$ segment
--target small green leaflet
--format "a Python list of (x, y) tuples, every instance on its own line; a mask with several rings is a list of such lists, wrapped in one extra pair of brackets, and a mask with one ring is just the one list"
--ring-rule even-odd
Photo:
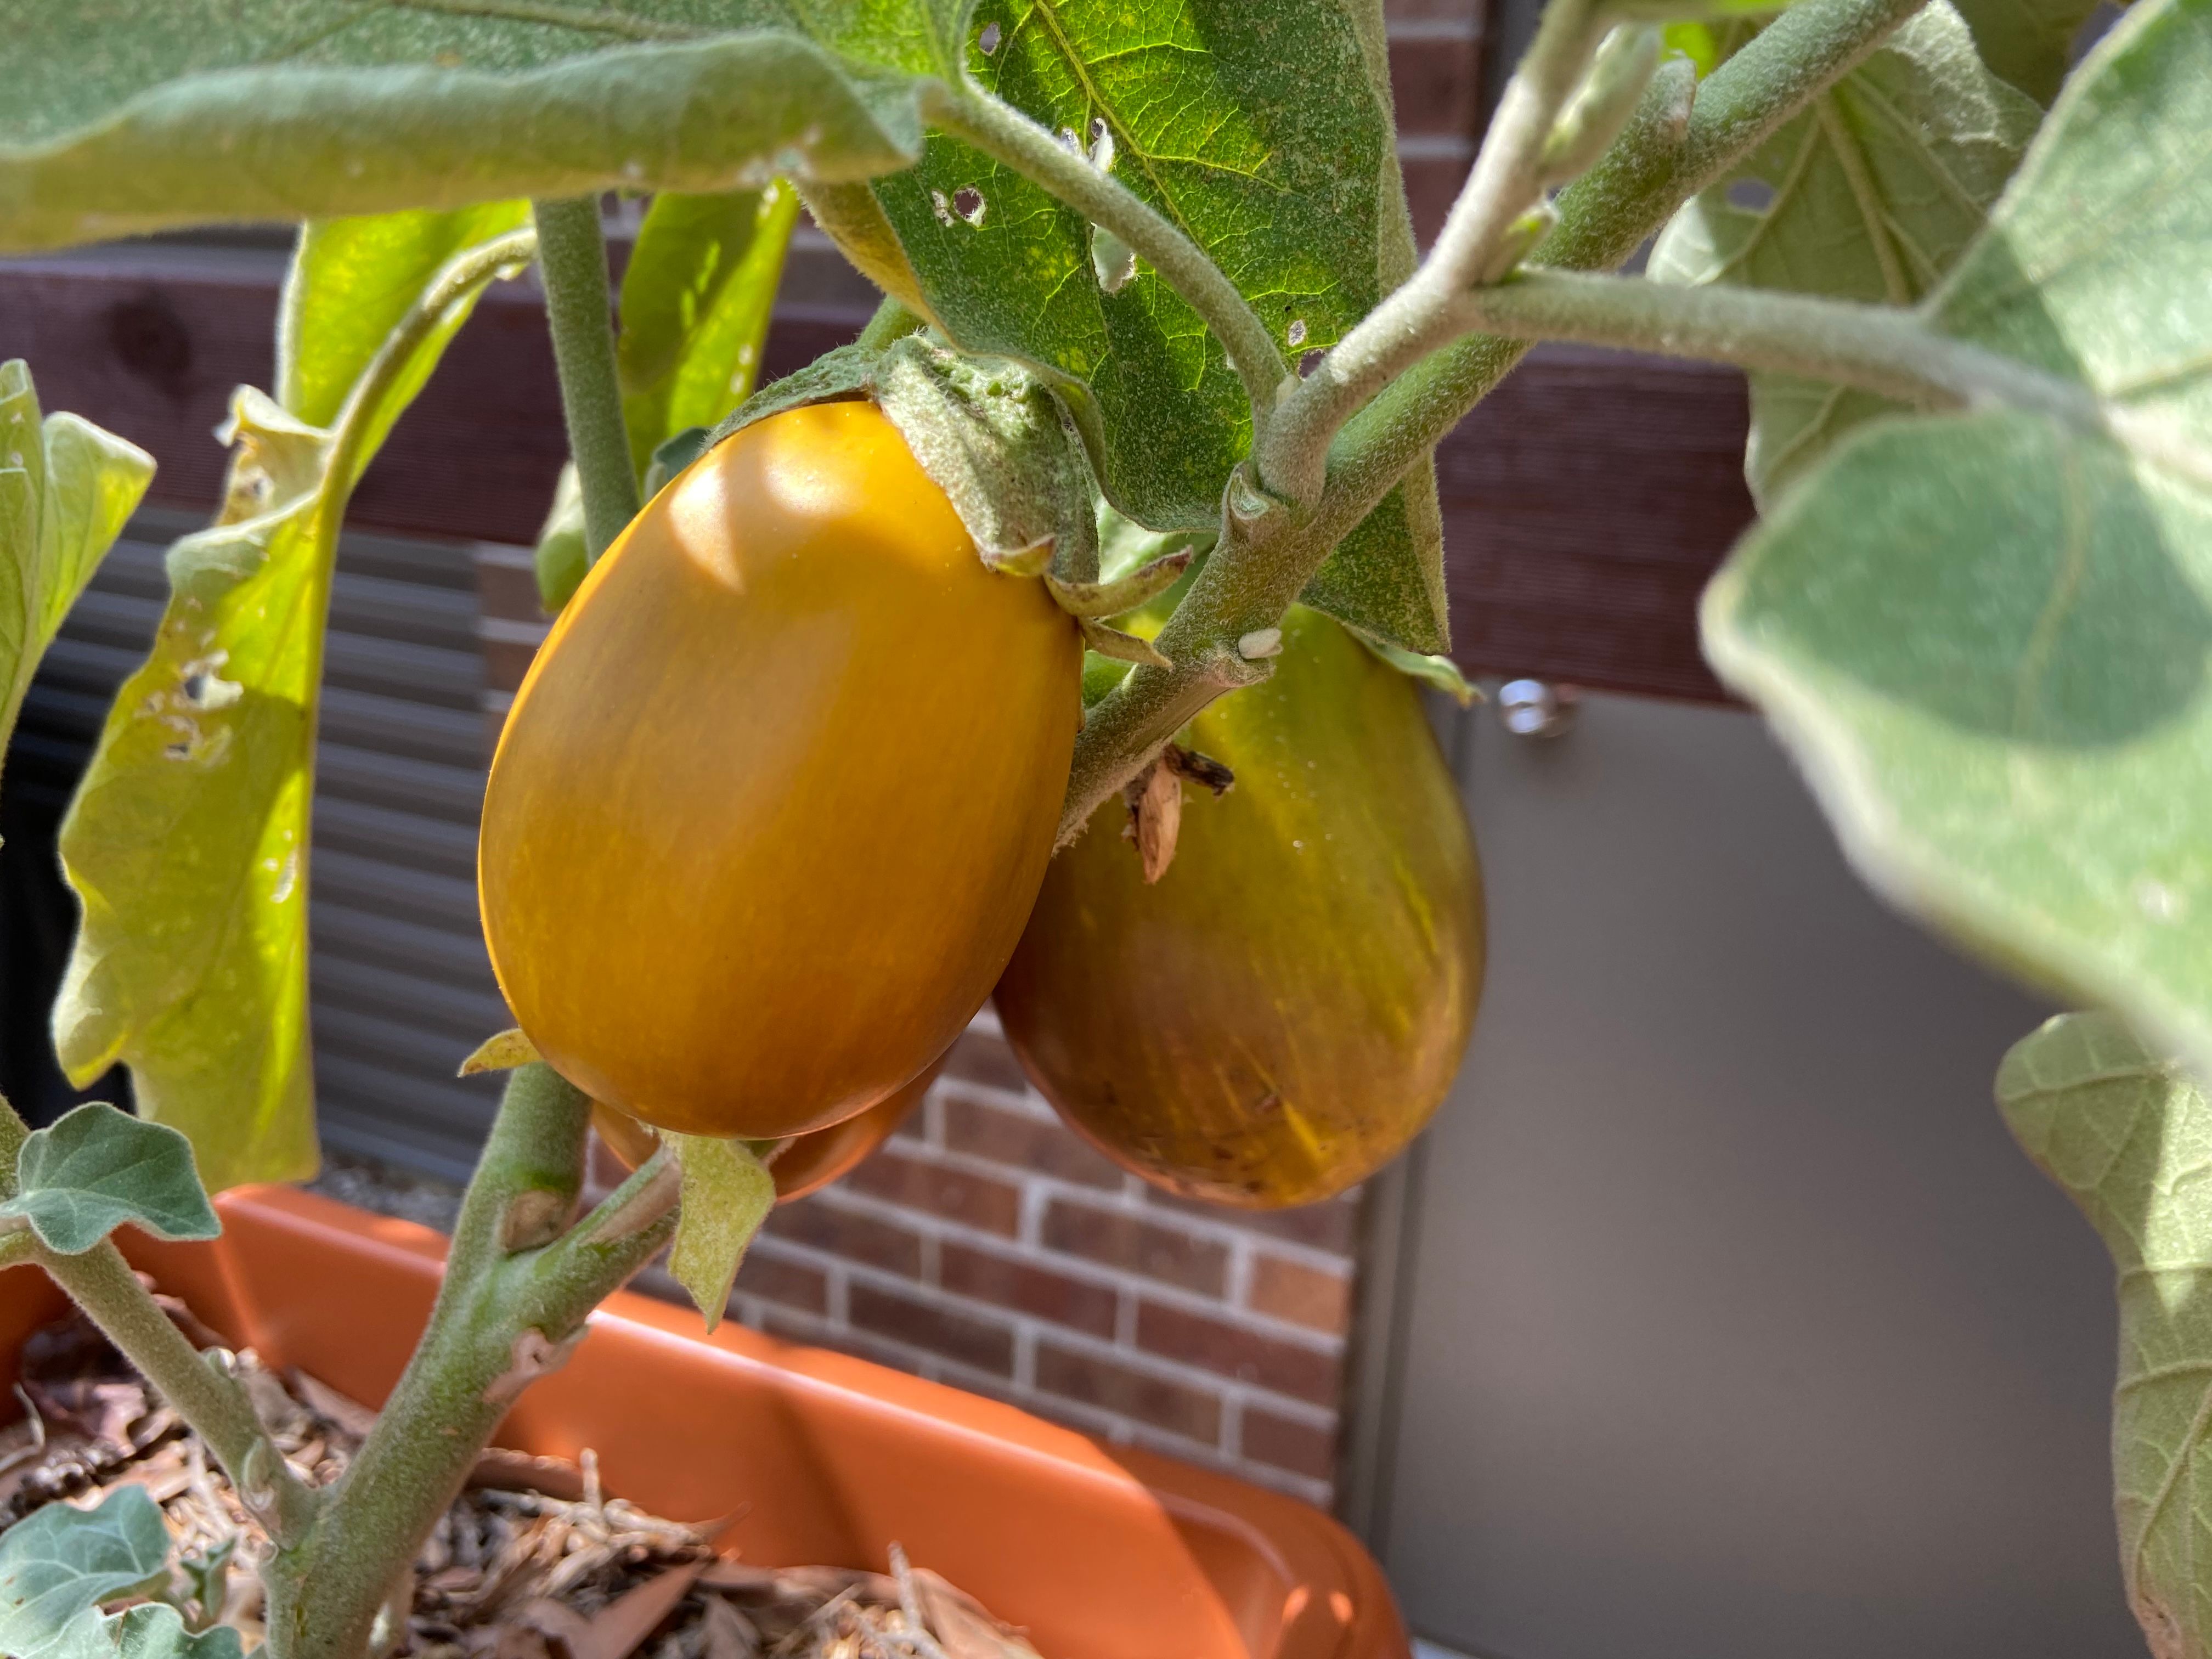
[[(1868, 60), (1781, 129), (1733, 175), (1687, 202), (1658, 240), (1649, 267), (1653, 279), (1683, 283), (1727, 282), (1906, 307), (1930, 292), (1978, 233), (2039, 122), (2041, 111), (1983, 65), (1968, 28), (1947, 0), (1932, 0)], [(1745, 469), (1754, 492), (1764, 504), (1855, 424), (1899, 406), (1873, 394), (1781, 374), (1752, 374), (1753, 423)]]
[(50, 1503), (0, 1533), (0, 1651), (13, 1659), (73, 1659), (83, 1650), (78, 1620), (104, 1601), (144, 1590), (165, 1577), (169, 1537), (160, 1510), (142, 1486), (119, 1486), (92, 1510), (80, 1510), (64, 1503)]
[(0, 363), (0, 748), (4, 748), (38, 665), (66, 616), (143, 495), (155, 469), (151, 456), (70, 413), (42, 417), (29, 370), (20, 359)]
[(0, 1204), (0, 1218), (22, 1218), (48, 1249), (67, 1255), (82, 1254), (125, 1222), (168, 1240), (207, 1240), (220, 1236), (221, 1226), (198, 1177), (190, 1143), (176, 1130), (133, 1117), (105, 1103), (89, 1103), (74, 1109), (52, 1125), (31, 1134), (19, 1152), (16, 1194)]
[(2203, 1570), (2203, 1539), (2212, 1528), (2212, 1447), (2205, 1434), (2212, 1405), (2212, 1212), (2203, 1200), (2212, 1173), (2212, 1107), (2203, 1087), (2173, 1063), (2148, 1051), (2121, 1020), (2107, 1013), (2057, 1016), (2009, 1051), (1997, 1075), (1996, 1095), (2008, 1126), (2033, 1161), (2079, 1206), (2109, 1248), (2118, 1275), (2120, 1354), (2112, 1433), (2116, 1506), (2126, 1595), (2155, 1656), (2197, 1656), (2212, 1650), (2212, 1581)]
[(54, 246), (187, 224), (455, 209), (501, 198), (574, 196), (620, 187), (708, 192), (763, 185), (776, 173), (827, 181), (860, 180), (909, 164), (921, 146), (915, 87), (956, 67), (960, 0), (860, 0), (827, 9), (793, 0), (635, 0), (619, 9), (557, 0), (525, 5), (358, 5), (351, 0), (168, 0), (153, 7), (21, 6), (9, 17), (10, 97), (0, 112), (0, 249)]
[(172, 593), (148, 661), (121, 687), (60, 838), (64, 871), (83, 904), (83, 919), (53, 1017), (58, 1054), (81, 1086), (120, 1059), (131, 1064), (141, 1114), (186, 1133), (210, 1190), (257, 1180), (304, 1178), (317, 1166), (307, 1022), (306, 908), (315, 720), (327, 601), (338, 527), (353, 482), (466, 314), (473, 294), (435, 319), (374, 401), (351, 416), (362, 431), (351, 477), (331, 477), (336, 422), (388, 338), (449, 258), (520, 224), (526, 210), (513, 202), (452, 213), (316, 225), (304, 232), (283, 302), (277, 370), (284, 405), (242, 387), (227, 434), (234, 446), (226, 506), (214, 527), (180, 540), (167, 556)]
[(2212, 241), (2212, 0), (2142, 0), (2069, 82), (1990, 224), (1929, 306), (1933, 325), (2082, 386), (2103, 409), (2099, 429), (2008, 410), (1871, 423), (1793, 490), (1736, 550), (1705, 597), (1705, 650), (1725, 681), (1761, 707), (1799, 758), (1853, 859), (1874, 886), (2010, 966), (2106, 1007), (2212, 1073), (2212, 290), (2203, 258)]
[(709, 1332), (720, 1323), (746, 1249), (775, 1205), (775, 1180), (757, 1153), (755, 1143), (664, 1133), (663, 1138), (678, 1163), (681, 1174), (680, 1211), (670, 1258), (670, 1271), (698, 1305)]

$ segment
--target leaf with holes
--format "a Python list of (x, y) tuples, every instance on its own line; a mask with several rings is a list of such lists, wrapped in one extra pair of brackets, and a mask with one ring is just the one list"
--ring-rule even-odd
[(860, 180), (908, 165), (921, 145), (916, 86), (954, 71), (963, 0), (867, 0), (828, 8), (792, 0), (635, 0), (620, 9), (553, 0), (362, 5), (352, 0), (173, 0), (159, 6), (19, 5), (9, 15), (9, 100), (0, 110), (0, 249), (33, 249), (189, 224), (454, 209), (503, 198), (577, 195), (621, 187), (708, 192), (762, 186), (777, 172), (831, 182)]
[(1879, 422), (1863, 429), (1793, 490), (1732, 556), (1704, 601), (1705, 651), (1723, 678), (1764, 709), (1796, 753), (1859, 868), (1881, 891), (2035, 978), (2120, 1012), (2212, 1075), (2212, 882), (2203, 826), (2212, 820), (2212, 289), (2203, 264), (2212, 237), (2212, 0), (2141, 0), (2072, 79), (1985, 232), (1928, 307), (1935, 326), (2076, 384), (2103, 411), (2096, 427), (2009, 410)]
[[(1946, 0), (1933, 0), (1881, 49), (1782, 129), (1734, 174), (1685, 204), (1654, 248), (1649, 272), (1656, 280), (1685, 283), (1726, 282), (1907, 307), (1933, 289), (1980, 230), (2041, 118), (2039, 109), (1983, 65), (1968, 28)], [(1752, 374), (1753, 419), (1745, 471), (1763, 507), (1855, 425), (1898, 406), (1874, 394), (1787, 374)]]
[(83, 1510), (63, 1503), (49, 1504), (0, 1533), (0, 1651), (15, 1659), (40, 1659), (84, 1651), (85, 1618), (96, 1633), (100, 1621), (91, 1611), (106, 1601), (150, 1589), (165, 1577), (169, 1537), (161, 1513), (143, 1486), (119, 1486), (94, 1508)]
[(2203, 1086), (2165, 1057), (2150, 1052), (2118, 1018), (2085, 1012), (2055, 1018), (2008, 1053), (1996, 1079), (1996, 1097), (2008, 1127), (2027, 1155), (2080, 1208), (2109, 1248), (2118, 1274), (2119, 1362), (2112, 1430), (2116, 1507), (2126, 1594), (2156, 1656), (2200, 1655), (2212, 1650), (2212, 1581), (2201, 1570), (2202, 1540), (2212, 1522), (2212, 1211), (2202, 1200), (2212, 1172), (2212, 1106)]
[[(1218, 262), (1274, 331), (1285, 374), (1307, 353), (1331, 346), (1410, 268), (1412, 245), (1387, 114), (1381, 42), (1363, 33), (1366, 8), (1310, 0), (1253, 6), (1245, 0), (981, 0), (970, 25), (969, 65), (981, 82), (1160, 210)], [(1160, 530), (1215, 526), (1228, 471), (1249, 442), (1248, 400), (1221, 344), (1146, 263), (1121, 282), (1117, 263), (1095, 260), (1093, 227), (1039, 188), (953, 139), (933, 135), (919, 167), (874, 184), (875, 216), (848, 215), (892, 241), (920, 302), (963, 349), (1027, 360), (1054, 376), (1092, 447), (1107, 496), (1126, 515)], [(1312, 596), (1336, 613), (1423, 650), (1441, 649), (1444, 624), (1433, 485), (1424, 471)]]
[[(434, 319), (371, 399), (344, 415), (394, 330), (451, 257), (520, 222), (520, 203), (317, 225), (303, 234), (283, 300), (277, 379), (283, 405), (246, 388), (234, 400), (229, 493), (216, 526), (179, 541), (167, 557), (172, 592), (147, 661), (120, 689), (59, 840), (64, 871), (82, 904), (82, 919), (53, 1018), (63, 1066), (82, 1085), (120, 1060), (131, 1066), (140, 1112), (187, 1135), (210, 1190), (254, 1180), (304, 1178), (316, 1168), (307, 998), (308, 821), (324, 625), (338, 526), (349, 489), (465, 315), (474, 292)], [(337, 423), (358, 428), (349, 476), (335, 477)]]
[(677, 1158), (681, 1176), (678, 1223), (670, 1255), (670, 1272), (693, 1297), (710, 1333), (723, 1317), (737, 1272), (749, 1245), (775, 1205), (775, 1181), (757, 1153), (772, 1145), (665, 1133), (662, 1136)]
[(190, 1143), (175, 1129), (140, 1120), (104, 1103), (87, 1103), (28, 1137), (20, 1150), (15, 1195), (0, 1204), (0, 1218), (21, 1218), (48, 1249), (66, 1255), (81, 1255), (125, 1223), (167, 1240), (206, 1240), (219, 1237), (222, 1229), (198, 1176)]
[(15, 359), (0, 364), (0, 746), (4, 746), (41, 659), (70, 609), (147, 489), (155, 469), (153, 459), (138, 448), (70, 414), (42, 416), (27, 365)]

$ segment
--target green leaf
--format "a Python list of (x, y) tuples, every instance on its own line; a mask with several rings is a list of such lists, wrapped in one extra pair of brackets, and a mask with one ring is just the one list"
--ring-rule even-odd
[(712, 428), (750, 394), (799, 201), (789, 185), (773, 181), (762, 190), (703, 197), (666, 193), (656, 197), (647, 212), (622, 283), (617, 359), (623, 413), (634, 463), (641, 478), (658, 446), (690, 427)]
[(40, 659), (69, 611), (143, 495), (155, 467), (145, 453), (70, 414), (42, 417), (29, 370), (21, 360), (0, 362), (0, 749), (4, 749)]
[(795, 0), (635, 0), (619, 9), (557, 0), (367, 7), (349, 0), (176, 0), (155, 7), (18, 6), (9, 17), (9, 99), (0, 109), (0, 249), (45, 247), (195, 223), (443, 210), (506, 198), (574, 196), (618, 187), (708, 192), (763, 185), (775, 172), (827, 181), (857, 180), (908, 165), (921, 143), (915, 87), (957, 67), (958, 0), (872, 0), (825, 8)]
[[(323, 630), (338, 527), (352, 483), (473, 302), (473, 291), (435, 319), (364, 403), (356, 398), (392, 331), (459, 247), (518, 222), (520, 204), (502, 204), (450, 215), (402, 215), (399, 222), (316, 224), (303, 234), (283, 301), (277, 377), (289, 406), (241, 388), (226, 434), (234, 445), (226, 505), (215, 527), (179, 540), (167, 557), (172, 592), (148, 661), (121, 687), (60, 838), (64, 871), (83, 904), (83, 919), (54, 1016), (57, 1046), (69, 1075), (88, 1082), (120, 1059), (131, 1065), (141, 1114), (185, 1133), (211, 1190), (256, 1180), (303, 1178), (316, 1168), (307, 1000), (307, 859)], [(354, 462), (346, 477), (334, 477), (338, 433), (324, 423), (349, 407)]]
[(49, 1249), (67, 1255), (82, 1254), (126, 1222), (164, 1240), (206, 1240), (218, 1237), (222, 1229), (198, 1177), (190, 1143), (175, 1129), (140, 1120), (103, 1103), (88, 1103), (71, 1109), (53, 1125), (30, 1134), (20, 1151), (15, 1196), (0, 1203), (0, 1218), (21, 1217)]
[(1996, 1079), (1996, 1097), (2009, 1128), (2033, 1161), (2075, 1201), (2105, 1241), (2118, 1272), (2119, 1361), (2112, 1435), (2116, 1508), (2126, 1595), (2155, 1656), (2196, 1656), (2212, 1650), (2212, 1578), (2202, 1569), (2203, 1540), (2212, 1528), (2212, 1449), (2205, 1434), (2212, 1416), (2212, 1210), (2203, 1199), (2212, 1169), (2212, 1106), (2201, 1085), (2169, 1060), (2149, 1052), (2119, 1018), (2100, 1012), (2054, 1018), (2008, 1053)]
[(1941, 328), (2080, 383), (2104, 404), (2098, 432), (2008, 410), (1877, 423), (1796, 489), (1733, 556), (1705, 600), (1705, 650), (1725, 681), (1763, 708), (1799, 758), (1856, 862), (1876, 888), (2033, 977), (2108, 1007), (2212, 1070), (2212, 874), (2203, 827), (2212, 819), (2212, 290), (2203, 264), (2212, 237), (2212, 0), (2143, 0), (2070, 82), (1990, 228), (1930, 306)]
[[(1968, 27), (1946, 0), (1933, 0), (1885, 45), (1757, 150), (1735, 173), (1686, 203), (1655, 246), (1649, 273), (1657, 280), (1684, 283), (1725, 282), (1908, 307), (1932, 290), (1978, 232), (2037, 127), (2042, 112), (1982, 64)], [(1753, 424), (1745, 471), (1763, 506), (1855, 425), (1899, 407), (1875, 395), (1788, 374), (1752, 374)]]
[(2097, 8), (2098, 0), (1957, 0), (1958, 8), (1971, 28), (1984, 61), (2004, 80), (2042, 105), (2048, 106), (2057, 94), (2070, 61), (2073, 44)]
[(40, 1659), (82, 1648), (71, 1627), (100, 1602), (143, 1590), (164, 1579), (169, 1539), (160, 1510), (142, 1486), (119, 1486), (91, 1510), (61, 1503), (50, 1503), (0, 1533), (0, 1651), (15, 1659)]
[(664, 1133), (662, 1137), (678, 1162), (681, 1177), (679, 1218), (670, 1255), (670, 1270), (702, 1312), (707, 1329), (712, 1332), (723, 1316), (738, 1267), (749, 1245), (775, 1204), (775, 1180), (750, 1142)]
[[(981, 82), (1109, 171), (1209, 252), (1277, 334), (1283, 372), (1340, 338), (1411, 268), (1412, 242), (1387, 113), (1382, 41), (1364, 39), (1364, 6), (1287, 0), (1256, 9), (1244, 0), (1168, 0), (1136, 8), (1111, 0), (981, 0), (969, 28), (968, 64)], [(962, 349), (1029, 361), (1053, 378), (1085, 433), (1108, 499), (1131, 519), (1160, 530), (1213, 528), (1229, 471), (1249, 443), (1248, 399), (1219, 343), (1147, 263), (1109, 292), (1094, 262), (1092, 226), (1019, 175), (941, 134), (929, 138), (920, 166), (875, 183), (881, 217), (833, 214), (832, 232), (884, 264), (880, 237), (892, 236), (921, 306)], [(1440, 649), (1444, 637), (1439, 523), (1434, 512), (1380, 508), (1373, 528), (1308, 595), (1321, 607), (1419, 650)], [(1433, 478), (1425, 465), (1407, 481), (1407, 499), (1434, 501)]]
[(220, 1625), (196, 1633), (189, 1630), (175, 1607), (159, 1602), (139, 1605), (106, 1620), (106, 1632), (122, 1659), (242, 1659), (242, 1642), (237, 1629)]

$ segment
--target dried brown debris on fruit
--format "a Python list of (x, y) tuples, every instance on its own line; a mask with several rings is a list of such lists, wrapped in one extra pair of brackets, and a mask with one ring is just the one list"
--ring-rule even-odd
[[(912, 1568), (895, 1545), (890, 1575), (825, 1565), (775, 1569), (720, 1558), (710, 1545), (722, 1522), (698, 1528), (658, 1517), (602, 1492), (593, 1455), (576, 1462), (495, 1449), (481, 1456), (466, 1488), (436, 1525), (416, 1566), (413, 1611), (394, 1659), (1040, 1659), (1025, 1638), (935, 1573)], [(24, 1344), (17, 1394), (26, 1418), (0, 1429), (0, 1531), (49, 1502), (95, 1503), (119, 1485), (140, 1484), (161, 1508), (173, 1541), (171, 1596), (196, 1624), (219, 1622), (238, 1628), (249, 1647), (260, 1639), (261, 1589), (252, 1567), (268, 1541), (204, 1447), (88, 1321), (75, 1315), (35, 1334)], [(375, 1413), (302, 1373), (279, 1377), (248, 1351), (229, 1357), (277, 1447), (301, 1477), (319, 1486), (337, 1479), (375, 1421)], [(183, 1306), (163, 1298), (173, 1321), (205, 1349), (219, 1343)]]

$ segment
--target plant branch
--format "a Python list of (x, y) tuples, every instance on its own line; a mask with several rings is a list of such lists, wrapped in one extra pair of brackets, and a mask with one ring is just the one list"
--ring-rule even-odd
[(98, 1326), (188, 1424), (201, 1435), (230, 1476), (242, 1500), (282, 1547), (307, 1533), (322, 1500), (294, 1475), (265, 1432), (240, 1384), (200, 1353), (161, 1309), (109, 1239), (79, 1255), (65, 1255), (33, 1245), (32, 1257)]
[(1603, 9), (1590, 0), (1550, 0), (1529, 47), (1505, 88), (1468, 178), (1430, 254), (1417, 271), (1356, 325), (1290, 393), (1268, 427), (1255, 435), (1253, 459), (1261, 487), (1296, 504), (1311, 506), (1325, 488), (1327, 445), (1346, 420), (1395, 374), (1464, 329), (1454, 326), (1453, 300), (1481, 280), (1514, 237), (1517, 222), (1541, 204), (1547, 183), (1545, 160), (1559, 122), (1607, 28)]
[[(1267, 515), (1287, 521), (1272, 535), (1237, 534), (1237, 514), (1224, 511), (1223, 542), (1155, 642), (1174, 666), (1139, 666), (1090, 711), (1077, 744), (1060, 828), (1063, 841), (1080, 833), (1094, 810), (1153, 756), (1191, 716), (1231, 685), (1222, 669), (1235, 659), (1234, 641), (1275, 623), (1331, 550), (1366, 517), (1412, 466), (1512, 368), (1528, 343), (1481, 333), (1437, 344), (1351, 415), (1328, 446), (1326, 480), (1316, 506)], [(1620, 264), (1691, 195), (1717, 182), (1804, 106), (1877, 48), (1925, 0), (1799, 0), (1697, 88), (1692, 106), (1681, 63), (1662, 66), (1623, 132), (1597, 166), (1556, 198), (1559, 222), (1542, 246), (1547, 266), (1605, 270)]]
[(2087, 390), (2010, 358), (1931, 330), (1917, 311), (1733, 285), (1679, 286), (1611, 276), (1533, 270), (1461, 296), (1457, 310), (1470, 328), (1518, 340), (1559, 339), (1731, 364), (1837, 382), (1924, 407), (1949, 408), (1998, 404), (2028, 409), (2094, 429), (2103, 426), (2101, 405)]
[(1265, 323), (1222, 270), (1183, 231), (1086, 158), (1070, 151), (1041, 125), (976, 87), (939, 84), (926, 100), (925, 114), (932, 123), (1029, 179), (1095, 223), (1112, 232), (1146, 261), (1200, 317), (1223, 345), (1251, 401), (1255, 431), (1266, 427), (1287, 375), (1281, 354)]
[[(416, 1352), (305, 1546), (281, 1553), (268, 1569), (271, 1659), (355, 1659), (398, 1577), (407, 1569), (512, 1402), (532, 1380), (559, 1368), (583, 1335), (590, 1311), (669, 1242), (677, 1193), (655, 1184), (651, 1161), (599, 1210), (566, 1230), (580, 1179), (589, 1100), (540, 1062), (515, 1069), (457, 1224), (447, 1276)], [(632, 1225), (613, 1233), (598, 1225), (624, 1194), (631, 1194)]]
[(641, 504), (622, 411), (612, 325), (608, 269), (597, 197), (535, 200), (532, 210), (538, 231), (539, 260), (568, 441), (583, 501), (587, 559), (594, 562), (636, 514)]

